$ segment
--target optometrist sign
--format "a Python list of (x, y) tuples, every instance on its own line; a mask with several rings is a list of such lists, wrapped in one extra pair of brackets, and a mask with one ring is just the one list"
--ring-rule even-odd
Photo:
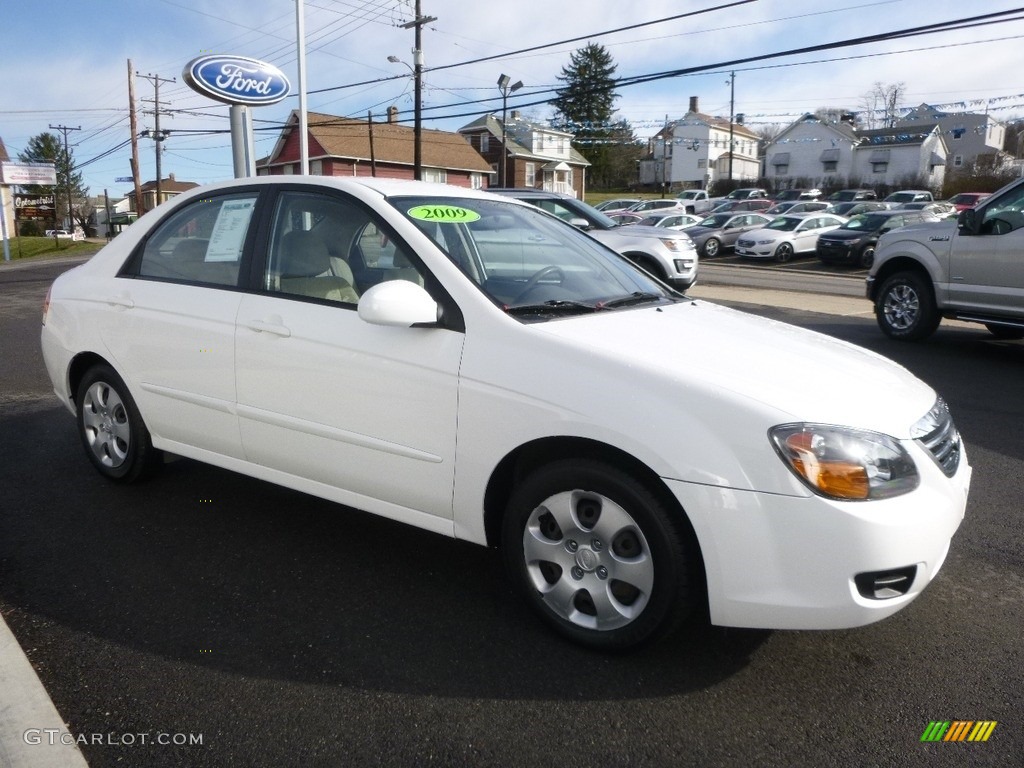
[(264, 106), (279, 102), (290, 93), (290, 84), (285, 75), (276, 67), (268, 63), (247, 57), (230, 55), (207, 55), (192, 60), (185, 67), (182, 74), (184, 81), (194, 90), (215, 100), (233, 105)]

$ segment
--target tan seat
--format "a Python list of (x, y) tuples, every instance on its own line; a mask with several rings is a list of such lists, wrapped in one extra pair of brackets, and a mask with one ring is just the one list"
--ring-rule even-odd
[(393, 268), (389, 269), (385, 275), (384, 279), (388, 281), (395, 280), (404, 280), (418, 284), (422, 287), (424, 283), (423, 277), (420, 273), (400, 250), (395, 250), (393, 257)]
[(332, 273), (332, 260), (326, 245), (319, 237), (308, 231), (296, 230), (286, 234), (282, 239), (281, 246), (280, 287), (283, 292), (346, 303), (357, 303), (359, 297), (350, 280)]

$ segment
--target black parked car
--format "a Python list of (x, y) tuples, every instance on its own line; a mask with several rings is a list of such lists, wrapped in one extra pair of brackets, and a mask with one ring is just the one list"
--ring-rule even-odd
[(827, 197), (830, 202), (843, 202), (867, 200), (876, 200), (877, 196), (874, 190), (868, 189), (845, 189), (834, 192)]
[(858, 265), (868, 269), (874, 261), (875, 247), (881, 235), (894, 229), (916, 223), (938, 221), (937, 217), (927, 212), (908, 210), (885, 210), (856, 215), (840, 227), (821, 235), (818, 240), (816, 252), (820, 260), (826, 263), (841, 263)]

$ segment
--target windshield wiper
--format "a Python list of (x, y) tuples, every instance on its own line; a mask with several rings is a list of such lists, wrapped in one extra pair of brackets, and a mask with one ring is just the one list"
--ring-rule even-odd
[(579, 314), (595, 312), (603, 308), (602, 306), (569, 300), (550, 300), (542, 303), (508, 306), (504, 308), (507, 313), (511, 315), (550, 314)]
[(637, 291), (629, 295), (607, 301), (601, 302), (600, 307), (609, 309), (660, 300), (667, 297), (661, 294)]

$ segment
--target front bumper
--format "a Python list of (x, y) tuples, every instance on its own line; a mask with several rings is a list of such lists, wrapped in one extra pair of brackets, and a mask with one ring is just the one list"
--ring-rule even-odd
[[(913, 455), (922, 478), (917, 490), (896, 498), (863, 502), (840, 502), (813, 495), (799, 498), (666, 480), (692, 522), (700, 544), (705, 567), (711, 620), (715, 625), (775, 629), (837, 629), (866, 625), (890, 616), (912, 602), (933, 579), (944, 562), (952, 537), (963, 519), (972, 471), (965, 454), (954, 477), (948, 479), (922, 447), (912, 444)], [(912, 572), (912, 579), (890, 596), (888, 590), (867, 590), (864, 585), (895, 572)]]

